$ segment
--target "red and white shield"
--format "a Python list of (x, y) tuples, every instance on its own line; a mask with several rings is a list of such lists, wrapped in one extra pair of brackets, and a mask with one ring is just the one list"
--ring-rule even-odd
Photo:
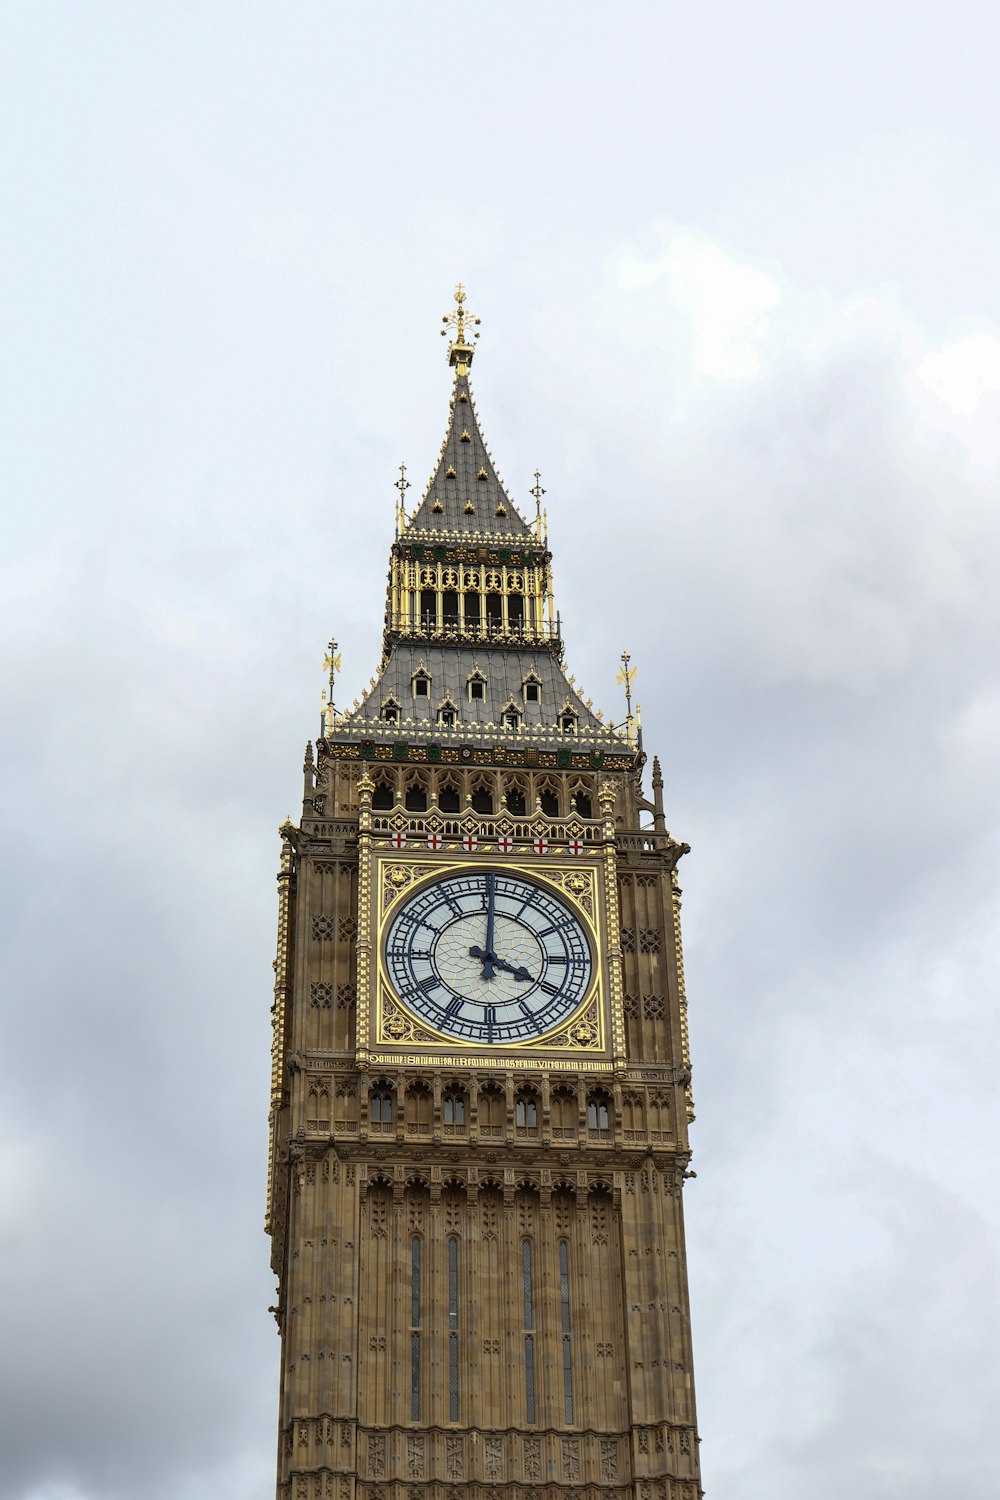
[(476, 835), (469, 833), (464, 836), (462, 840), (462, 845), (465, 852), (471, 853), (476, 851), (478, 847), (478, 840)]
[(504, 854), (511, 853), (514, 847), (513, 840), (509, 837), (505, 835), (498, 839), (497, 844), (498, 851)]
[(536, 854), (543, 855), (548, 852), (548, 842), (544, 835), (541, 835), (533, 841), (533, 848)]
[(427, 833), (426, 842), (428, 848), (434, 851), (439, 850), (442, 846), (442, 838), (437, 832)]
[(585, 846), (583, 842), (575, 838), (569, 841), (568, 846), (569, 853), (573, 855), (581, 855), (584, 851)]
[(405, 847), (407, 842), (406, 833), (403, 831), (394, 832), (389, 840), (393, 848), (400, 849)]

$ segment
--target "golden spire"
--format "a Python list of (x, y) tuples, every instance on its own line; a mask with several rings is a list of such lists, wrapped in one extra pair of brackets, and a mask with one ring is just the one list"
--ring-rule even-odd
[[(455, 337), (449, 345), (449, 364), (457, 368), (458, 375), (467, 375), (471, 364), (475, 346), (466, 339), (466, 323), (472, 329), (478, 329), (480, 319), (471, 315), (465, 308), (467, 295), (462, 283), (458, 283), (454, 294), (456, 308), (442, 317), (442, 321), (446, 326), (440, 330), (442, 337), (446, 335), (449, 326), (455, 330)], [(472, 332), (472, 341), (478, 340), (479, 332)]]
[(400, 478), (394, 482), (394, 487), (399, 491), (399, 498), (396, 511), (396, 534), (398, 537), (406, 525), (405, 498), (406, 491), (412, 486), (406, 478), (406, 464), (401, 462), (400, 467)]
[(546, 492), (545, 488), (540, 485), (540, 470), (536, 468), (534, 472), (535, 485), (528, 492), (534, 496), (536, 504), (535, 532), (538, 540), (542, 540), (542, 515), (541, 498)]
[(629, 668), (630, 654), (624, 650), (621, 656), (622, 670), (618, 675), (616, 680), (619, 685), (623, 684), (625, 689), (627, 713), (626, 722), (626, 734), (629, 742), (633, 742), (632, 693), (631, 695), (632, 682), (636, 674), (637, 668)]
[(328, 673), (328, 685), (322, 692), (321, 737), (325, 737), (332, 730), (336, 714), (333, 698), (333, 693), (336, 673), (340, 670), (341, 658), (337, 648), (338, 644), (335, 639), (331, 639), (323, 663), (324, 668)]

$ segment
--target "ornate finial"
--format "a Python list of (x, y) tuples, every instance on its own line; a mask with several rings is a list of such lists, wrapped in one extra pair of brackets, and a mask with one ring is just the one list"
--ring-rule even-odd
[(621, 655), (622, 670), (618, 675), (616, 681), (619, 685), (624, 684), (625, 689), (627, 712), (626, 724), (628, 737), (630, 743), (633, 737), (633, 720), (631, 698), (631, 685), (636, 674), (637, 668), (629, 668), (630, 654), (625, 650)]
[(536, 516), (535, 520), (536, 530), (536, 536), (541, 540), (542, 530), (542, 517), (541, 498), (547, 492), (540, 484), (540, 470), (536, 469), (534, 473), (535, 484), (529, 491), (536, 500)]
[[(457, 369), (458, 375), (467, 375), (474, 351), (473, 345), (466, 340), (466, 323), (472, 329), (478, 329), (481, 320), (467, 312), (465, 305), (467, 295), (463, 286), (460, 282), (456, 288), (454, 296), (457, 307), (441, 319), (446, 326), (440, 331), (444, 337), (449, 326), (455, 329), (455, 338), (449, 346), (449, 364)], [(473, 341), (478, 340), (480, 335), (477, 331), (472, 333)]]
[(405, 502), (405, 493), (412, 486), (406, 478), (406, 464), (401, 462), (399, 478), (394, 483), (394, 487), (399, 491), (399, 500), (397, 510), (397, 536), (406, 523)]
[(336, 672), (340, 670), (341, 658), (338, 652), (336, 639), (330, 639), (323, 665), (328, 674), (328, 687), (323, 689), (321, 723), (321, 737), (325, 738), (332, 729), (335, 716), (333, 693)]

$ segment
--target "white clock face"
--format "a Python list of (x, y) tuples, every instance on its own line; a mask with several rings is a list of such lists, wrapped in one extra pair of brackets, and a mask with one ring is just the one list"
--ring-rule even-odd
[(569, 1018), (586, 997), (593, 973), (592, 951), (584, 928), (570, 908), (547, 887), (521, 876), (498, 870), (447, 875), (421, 888), (406, 901), (390, 925), (385, 944), (386, 971), (401, 1001), (435, 1030), (458, 1039), (494, 1045), (538, 1038)]

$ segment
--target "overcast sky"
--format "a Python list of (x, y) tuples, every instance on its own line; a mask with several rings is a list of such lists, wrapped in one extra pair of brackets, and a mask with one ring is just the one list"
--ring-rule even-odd
[(2, 504), (4, 1030), (0, 1076), (0, 1498), (32, 1500), (264, 1500), (273, 1493), (277, 1348), (262, 1218), (278, 822), (297, 809), (303, 744), (317, 730), (325, 641), (341, 642), (346, 700), (376, 669), (398, 462), (423, 487), (445, 430), (449, 377), (438, 327), (460, 277), (483, 327), (473, 377), (484, 434), (517, 501), (541, 468), (570, 668), (602, 708), (618, 708), (617, 654), (632, 651), (648, 747), (663, 759), (670, 829), (693, 846), (681, 869), (698, 1115), (687, 1204), (704, 1484), (714, 1500), (993, 1500), (1000, 1493), (997, 1121), (1000, 363), (998, 21), (992, 3), (444, 4), (28, 3), (0, 5)]

